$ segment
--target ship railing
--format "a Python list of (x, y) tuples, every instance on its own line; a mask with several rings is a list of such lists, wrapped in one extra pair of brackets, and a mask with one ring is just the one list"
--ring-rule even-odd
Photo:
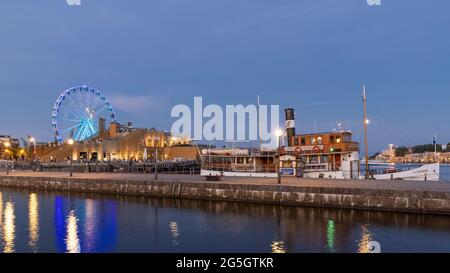
[(245, 164), (246, 165), (241, 166), (234, 164), (203, 164), (202, 169), (211, 171), (228, 172), (242, 172), (263, 173), (269, 173), (276, 172), (276, 167), (274, 166), (257, 166)]

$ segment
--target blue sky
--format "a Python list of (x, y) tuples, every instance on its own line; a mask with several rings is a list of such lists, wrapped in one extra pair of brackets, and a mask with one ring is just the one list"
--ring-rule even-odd
[(371, 153), (391, 143), (407, 145), (431, 142), (435, 132), (441, 142), (450, 142), (450, 126), (446, 119), (450, 116), (450, 16), (450, 2), (445, 0), (382, 0), (382, 6), (368, 6), (365, 0), (189, 0), (83, 0), (80, 7), (68, 6), (64, 0), (3, 0), (0, 11), (0, 133), (18, 136), (35, 135), (40, 140), (52, 140), (51, 111), (54, 102), (62, 91), (74, 85), (87, 84), (102, 90), (114, 103), (119, 121), (131, 120), (138, 126), (169, 129), (173, 121), (170, 117), (171, 106), (181, 103), (193, 105), (193, 96), (203, 96), (204, 103), (227, 104), (256, 104), (256, 95), (260, 94), (263, 103), (294, 107), (297, 113), (297, 132), (312, 132), (316, 120), (318, 131), (330, 131), (338, 119), (354, 131), (356, 141), (361, 139), (361, 84), (367, 84), (369, 116), (371, 120), (369, 140)]

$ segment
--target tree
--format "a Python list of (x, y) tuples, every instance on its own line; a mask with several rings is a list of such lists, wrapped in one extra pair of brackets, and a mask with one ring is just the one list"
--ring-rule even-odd
[(368, 158), (370, 159), (376, 159), (377, 156), (381, 154), (378, 152), (373, 155)]
[(395, 151), (395, 156), (400, 157), (404, 157), (408, 152), (408, 148), (404, 146), (400, 146), (402, 147), (397, 147)]

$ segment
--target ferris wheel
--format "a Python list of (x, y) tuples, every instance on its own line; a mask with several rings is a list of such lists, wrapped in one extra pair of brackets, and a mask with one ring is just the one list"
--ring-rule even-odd
[(99, 118), (105, 118), (105, 124), (117, 121), (112, 105), (104, 94), (98, 90), (84, 85), (82, 86), (69, 88), (60, 95), (54, 105), (52, 115), (52, 125), (56, 139), (60, 143), (66, 139), (71, 138), (75, 141), (83, 141), (96, 135), (99, 131)]

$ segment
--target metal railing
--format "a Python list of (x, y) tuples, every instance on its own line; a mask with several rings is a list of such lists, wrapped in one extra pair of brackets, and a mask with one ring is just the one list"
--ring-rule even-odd
[[(154, 162), (137, 162), (133, 161), (123, 162), (73, 162), (71, 165), (70, 162), (49, 163), (33, 162), (9, 162), (9, 169), (14, 169), (20, 171), (31, 171), (54, 172), (70, 172), (71, 170), (75, 173), (107, 172), (130, 173), (145, 173), (156, 172), (170, 174), (200, 174), (200, 165), (197, 161), (191, 160), (182, 161), (174, 162), (170, 161)], [(3, 168), (7, 169), (5, 163), (3, 163)], [(2, 167), (1, 160), (0, 162), (0, 170)]]
[(0, 160), (0, 169), (4, 169), (7, 175), (9, 174), (10, 170), (14, 169), (14, 161), (6, 160)]
[(276, 171), (276, 165), (263, 165), (241, 164), (231, 164), (211, 163), (206, 163), (208, 164), (203, 164), (202, 169), (213, 171), (228, 172), (242, 172), (263, 173), (275, 173)]

